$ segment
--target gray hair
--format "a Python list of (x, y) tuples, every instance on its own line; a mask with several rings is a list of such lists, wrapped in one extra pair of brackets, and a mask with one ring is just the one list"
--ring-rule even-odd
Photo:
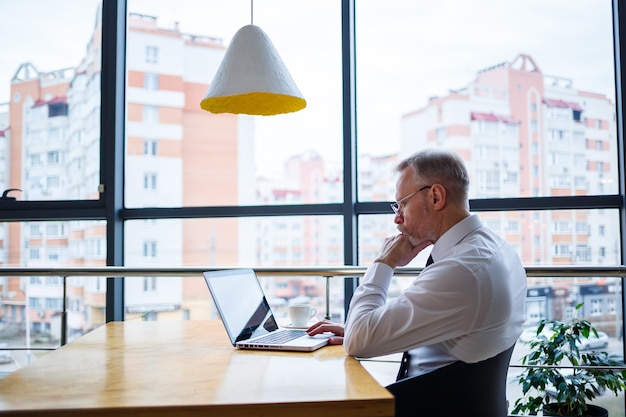
[(447, 150), (431, 149), (427, 149), (418, 152), (400, 162), (396, 168), (399, 173), (408, 167), (412, 168), (414, 174), (413, 177), (417, 184), (420, 181), (428, 181), (429, 185), (435, 183), (442, 184), (450, 193), (449, 198), (460, 203), (466, 203), (468, 200), (469, 184), (469, 178), (467, 170), (464, 163), (457, 154)]

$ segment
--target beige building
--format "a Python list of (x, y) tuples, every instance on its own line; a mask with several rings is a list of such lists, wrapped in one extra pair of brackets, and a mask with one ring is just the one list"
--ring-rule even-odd
[[(440, 147), (456, 150), (467, 162), (471, 183), (470, 198), (477, 199), (509, 197), (531, 197), (599, 195), (618, 192), (617, 187), (615, 104), (604, 95), (575, 89), (572, 80), (543, 73), (531, 56), (520, 54), (513, 61), (495, 65), (480, 71), (466, 87), (432, 99), (423, 107), (404, 115), (402, 122), (403, 131), (403, 153), (426, 147)], [(619, 230), (605, 226), (618, 223), (618, 213), (607, 210), (571, 210), (523, 211), (505, 212), (480, 212), (481, 218), (516, 247), (524, 264), (564, 265), (619, 264)], [(607, 285), (605, 279), (570, 279), (566, 280), (533, 278), (528, 281), (532, 288), (554, 287), (554, 293), (535, 292), (541, 308), (532, 305), (534, 295), (529, 293), (528, 315), (540, 318), (548, 310), (556, 309), (548, 299), (558, 299), (559, 306), (565, 300), (569, 306), (590, 285), (604, 288), (586, 304), (599, 305), (598, 312), (615, 312), (615, 285)], [(555, 317), (564, 317), (569, 313), (565, 307)]]

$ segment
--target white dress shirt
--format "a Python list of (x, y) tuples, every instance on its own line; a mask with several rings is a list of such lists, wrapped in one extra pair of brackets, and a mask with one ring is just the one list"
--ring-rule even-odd
[(434, 263), (424, 269), (408, 288), (393, 300), (387, 300), (387, 292), (394, 270), (384, 263), (374, 263), (367, 270), (351, 301), (345, 325), (344, 346), (348, 354), (360, 357), (373, 357), (410, 350), (411, 360), (408, 375), (413, 376), (425, 373), (459, 360), (469, 363), (478, 362), (497, 355), (513, 345), (521, 333), (524, 320), (524, 306), (526, 295), (526, 273), (519, 258), (512, 246), (483, 225), (477, 215), (471, 215), (455, 225), (438, 239), (431, 251)]

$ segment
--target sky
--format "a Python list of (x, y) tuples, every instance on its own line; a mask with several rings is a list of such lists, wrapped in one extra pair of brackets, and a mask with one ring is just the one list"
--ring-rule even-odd
[[(472, 81), (479, 70), (504, 61), (512, 61), (520, 53), (530, 54), (544, 73), (573, 79), (574, 88), (614, 96), (614, 88), (611, 4), (610, 0), (445, 0), (433, 1), (395, 0), (357, 0), (357, 116), (360, 153), (382, 154), (395, 152), (399, 147), (401, 115), (424, 107), (429, 97), (446, 94), (448, 90), (462, 88)], [(129, 0), (129, 11), (158, 16), (160, 26), (171, 28), (178, 21), (181, 32), (222, 37), (226, 45), (240, 27), (253, 22), (268, 34), (308, 103), (305, 109), (296, 113), (255, 119), (257, 161), (273, 161), (313, 148), (330, 161), (341, 163), (341, 75), (340, 0), (256, 0), (251, 4), (251, 0)], [(97, 0), (23, 0), (16, 2), (0, 0), (0, 37), (3, 41), (0, 57), (0, 104), (9, 100), (9, 81), (21, 63), (30, 62), (41, 72), (77, 65), (85, 53), (86, 44), (94, 26)], [(268, 162), (260, 171), (275, 169), (275, 163)]]
[[(30, 62), (40, 71), (44, 72), (76, 66), (84, 55), (88, 39), (94, 29), (98, 0), (71, 1), (68, 7), (62, 7), (63, 1), (27, 0), (16, 2), (0, 0), (0, 42), (1, 46), (0, 63), (0, 103), (9, 102), (10, 81), (21, 64)], [(74, 15), (69, 19), (68, 14)]]

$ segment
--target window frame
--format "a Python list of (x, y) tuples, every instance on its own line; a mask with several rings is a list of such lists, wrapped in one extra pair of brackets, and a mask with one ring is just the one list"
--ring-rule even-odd
[[(161, 208), (124, 208), (125, 81), (125, 55), (127, 8), (126, 0), (102, 0), (102, 40), (100, 178), (100, 195), (98, 200), (30, 201), (9, 200), (0, 202), (0, 221), (13, 222), (48, 220), (106, 220), (106, 266), (124, 266), (124, 221), (143, 219), (245, 217), (268, 216), (315, 216), (338, 215), (343, 217), (344, 265), (357, 265), (357, 235), (359, 218), (364, 215), (389, 213), (389, 202), (359, 201), (357, 192), (356, 131), (356, 101), (355, 16), (356, 0), (341, 0), (342, 76), (343, 158), (344, 178), (342, 203), (290, 205), (280, 206), (216, 206)], [(626, 25), (620, 26), (621, 18), (625, 13), (618, 0), (612, 0), (615, 59), (616, 65), (616, 103), (619, 193), (610, 195), (475, 199), (470, 201), (471, 211), (575, 210), (580, 209), (603, 208), (618, 209), (620, 214), (621, 260), (626, 259), (626, 190), (624, 182), (625, 158), (622, 84), (626, 69), (621, 63), (626, 61), (624, 42)], [(124, 320), (124, 279), (119, 277), (107, 278), (106, 322)], [(358, 282), (357, 278), (346, 278), (345, 283), (345, 299), (349, 301)]]

